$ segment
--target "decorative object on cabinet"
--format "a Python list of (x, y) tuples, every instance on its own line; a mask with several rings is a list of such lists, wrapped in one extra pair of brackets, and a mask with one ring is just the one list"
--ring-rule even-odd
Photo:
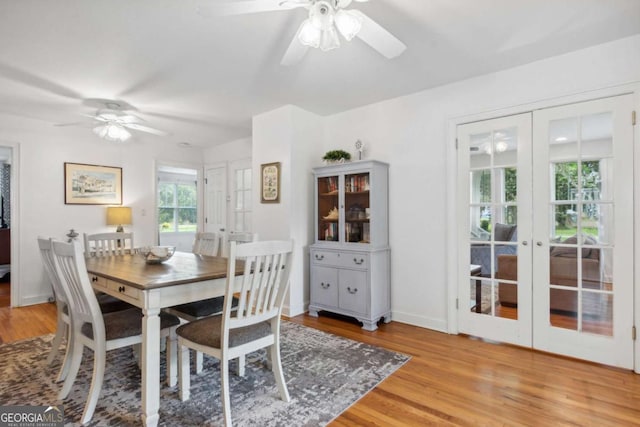
[(355, 143), (355, 148), (358, 152), (358, 160), (362, 160), (362, 154), (364, 150), (364, 144), (361, 140), (357, 139)]
[(122, 168), (96, 165), (70, 163), (64, 162), (65, 200), (65, 204), (104, 205), (102, 204), (117, 205), (122, 205)]
[(310, 315), (317, 316), (319, 311), (328, 311), (354, 317), (362, 323), (365, 330), (376, 330), (379, 319), (390, 322), (390, 249), (388, 245), (388, 164), (376, 161), (362, 161), (355, 163), (346, 163), (314, 168), (315, 190), (315, 242), (310, 249)]
[(343, 163), (351, 159), (351, 154), (343, 150), (330, 150), (323, 156), (323, 160), (328, 163)]
[(275, 163), (261, 164), (261, 203), (280, 203), (280, 162), (273, 162)]

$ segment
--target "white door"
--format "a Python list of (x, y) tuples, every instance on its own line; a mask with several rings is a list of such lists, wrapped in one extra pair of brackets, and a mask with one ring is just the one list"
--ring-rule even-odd
[(458, 174), (460, 238), (458, 309), (461, 332), (624, 368), (633, 368), (633, 207), (633, 130), (631, 122), (633, 98), (628, 95), (536, 111), (532, 113), (458, 126)]
[(252, 231), (252, 169), (251, 158), (234, 161), (229, 164), (229, 171), (231, 186), (230, 193), (229, 216), (230, 220), (229, 223), (230, 231), (234, 231), (243, 232)]
[(224, 231), (226, 227), (227, 193), (227, 170), (226, 165), (215, 165), (217, 166), (208, 167), (205, 172), (205, 190), (206, 194), (205, 199), (206, 208), (205, 213), (205, 232), (211, 232)]
[[(458, 307), (460, 332), (524, 346), (531, 346), (531, 247), (529, 240), (531, 229), (531, 113), (517, 115), (458, 126), (458, 203), (459, 245), (460, 251), (458, 271)], [(516, 275), (505, 277), (501, 275), (507, 263)]]
[(633, 133), (631, 118), (633, 106), (632, 94), (537, 111), (534, 115), (534, 168), (533, 215), (535, 219), (533, 255), (534, 348), (625, 368), (633, 368), (633, 345), (632, 336), (633, 314)]

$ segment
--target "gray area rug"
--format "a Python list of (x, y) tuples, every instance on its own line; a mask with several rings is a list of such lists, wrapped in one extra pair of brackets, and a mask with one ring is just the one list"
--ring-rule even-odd
[[(321, 426), (328, 423), (409, 360), (408, 356), (333, 335), (283, 320), (281, 335), (281, 350), (284, 373), (291, 399), (288, 404), (280, 400), (272, 372), (263, 367), (267, 354), (262, 350), (248, 356), (245, 378), (232, 374), (230, 387), (232, 418), (235, 426)], [(60, 361), (51, 367), (45, 366), (53, 335), (47, 335), (14, 343), (0, 345), (0, 405), (46, 405), (63, 404), (66, 425), (78, 425), (91, 380), (92, 352), (87, 350), (76, 382), (68, 398), (61, 402), (56, 397), (61, 384), (54, 383)], [(140, 426), (141, 403), (140, 372), (130, 347), (108, 352), (105, 380), (91, 426)], [(180, 402), (177, 386), (170, 388), (163, 383), (161, 391), (160, 426), (223, 426), (220, 392), (219, 362), (215, 359), (206, 356), (203, 374), (191, 375), (191, 400)], [(165, 379), (164, 355), (162, 355), (161, 380)], [(231, 365), (231, 372), (235, 373), (235, 365)]]

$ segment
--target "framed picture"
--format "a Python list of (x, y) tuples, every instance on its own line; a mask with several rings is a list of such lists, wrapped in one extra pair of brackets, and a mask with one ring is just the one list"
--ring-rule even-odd
[(65, 204), (108, 205), (122, 205), (122, 168), (105, 166), (72, 163), (64, 162), (64, 169), (65, 193)]
[(280, 162), (261, 164), (261, 203), (280, 203)]

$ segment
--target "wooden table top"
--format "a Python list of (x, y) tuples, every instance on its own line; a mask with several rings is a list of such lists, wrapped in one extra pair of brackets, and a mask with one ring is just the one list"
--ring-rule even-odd
[[(160, 264), (147, 264), (141, 255), (128, 255), (101, 257), (91, 257), (85, 260), (88, 273), (92, 274), (135, 287), (139, 289), (145, 290), (201, 281), (225, 278), (227, 273), (227, 258), (198, 255), (192, 253), (176, 252), (170, 259)], [(240, 267), (239, 271), (240, 275), (242, 271)]]

